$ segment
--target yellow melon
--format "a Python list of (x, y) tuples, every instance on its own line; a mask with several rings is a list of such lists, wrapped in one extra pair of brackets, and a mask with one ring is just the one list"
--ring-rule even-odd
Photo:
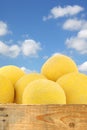
[(66, 104), (66, 97), (63, 89), (55, 82), (50, 80), (44, 79), (40, 79), (33, 81), (29, 84), (27, 86), (24, 91), (23, 96), (22, 103), (25, 104)]
[(15, 87), (15, 103), (21, 104), (22, 102), (22, 96), (25, 88), (30, 82), (34, 80), (41, 79), (42, 77), (42, 79), (46, 77), (41, 74), (37, 73), (29, 73), (31, 74), (27, 74), (22, 77), (16, 82)]
[(1, 75), (0, 76), (0, 104), (7, 103), (12, 103), (14, 100), (14, 88), (10, 80), (9, 80), (5, 77)]
[(72, 73), (62, 76), (61, 78), (57, 80), (57, 83), (61, 85), (60, 86), (64, 89), (66, 96), (66, 103), (69, 104), (87, 104), (87, 76), (83, 74), (79, 73), (74, 73), (76, 72)]
[(8, 66), (4, 66), (0, 68), (0, 74), (6, 77), (11, 80), (12, 84), (14, 85), (18, 79), (22, 77), (25, 73), (25, 72), (18, 67), (13, 65), (6, 65)]
[(63, 75), (71, 72), (77, 72), (78, 70), (76, 65), (74, 61), (69, 57), (61, 54), (56, 54), (58, 55), (54, 55), (47, 60), (43, 65), (41, 69), (41, 73), (44, 75), (49, 79), (55, 81)]

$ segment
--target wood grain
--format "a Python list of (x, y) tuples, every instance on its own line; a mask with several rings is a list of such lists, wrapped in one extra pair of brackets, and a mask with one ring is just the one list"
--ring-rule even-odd
[(0, 130), (82, 130), (87, 130), (87, 105), (52, 105), (16, 105), (10, 104), (12, 105), (0, 105)]

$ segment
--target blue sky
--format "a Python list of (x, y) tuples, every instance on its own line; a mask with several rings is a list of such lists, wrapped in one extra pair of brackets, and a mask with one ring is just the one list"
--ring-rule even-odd
[(44, 62), (51, 56), (56, 53), (61, 53), (69, 56), (75, 61), (78, 66), (79, 70), (84, 73), (87, 73), (87, 0), (42, 0), (14, 0), (16, 1), (10, 0), (0, 0), (0, 64), (1, 68), (2, 66), (11, 64), (16, 65), (29, 72), (31, 71), (35, 71), (40, 72), (41, 67)]

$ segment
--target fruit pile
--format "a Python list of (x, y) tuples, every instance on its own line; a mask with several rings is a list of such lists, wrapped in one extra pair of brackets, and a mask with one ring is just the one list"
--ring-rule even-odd
[(41, 69), (41, 73), (31, 73), (27, 74), (22, 70), (19, 67), (11, 65), (1, 67), (0, 70), (0, 104), (12, 103), (21, 104), (86, 104), (87, 102), (87, 77), (86, 75), (79, 72), (77, 67), (74, 61), (69, 57), (61, 54), (57, 54), (49, 58), (43, 65)]

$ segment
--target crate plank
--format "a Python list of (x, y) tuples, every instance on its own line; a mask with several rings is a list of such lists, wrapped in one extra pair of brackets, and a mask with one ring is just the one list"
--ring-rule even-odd
[(16, 105), (10, 104), (12, 105), (0, 105), (0, 130), (59, 130), (57, 129), (62, 130), (87, 130), (87, 105), (57, 105), (59, 104), (51, 105)]

